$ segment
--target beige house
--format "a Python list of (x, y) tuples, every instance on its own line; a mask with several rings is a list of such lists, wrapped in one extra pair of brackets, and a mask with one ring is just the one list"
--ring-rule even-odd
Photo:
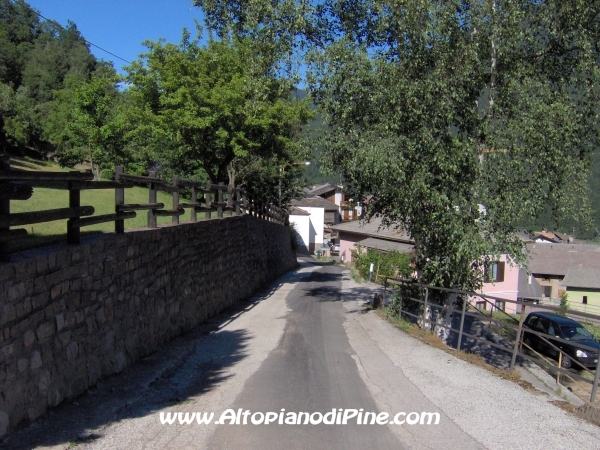
[(548, 298), (559, 298), (564, 290), (563, 281), (570, 269), (587, 269), (600, 270), (600, 246), (588, 244), (544, 243), (535, 242), (527, 245), (529, 266), (530, 271), (541, 286), (543, 290), (543, 297)]

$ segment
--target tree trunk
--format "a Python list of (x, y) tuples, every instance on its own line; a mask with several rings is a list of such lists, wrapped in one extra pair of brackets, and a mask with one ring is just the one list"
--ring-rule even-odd
[(454, 311), (456, 308), (458, 300), (458, 294), (454, 293), (450, 293), (446, 299), (444, 307), (440, 309), (436, 318), (436, 324), (434, 329), (434, 333), (441, 338), (443, 342), (447, 344), (448, 339), (450, 335), (450, 329), (449, 329), (452, 325), (454, 315)]

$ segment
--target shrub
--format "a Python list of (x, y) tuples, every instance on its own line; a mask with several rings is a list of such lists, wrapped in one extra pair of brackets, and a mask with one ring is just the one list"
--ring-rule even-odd
[(359, 273), (362, 278), (368, 279), (371, 264), (374, 264), (374, 272), (379, 274), (379, 277), (409, 277), (413, 270), (410, 264), (410, 254), (400, 253), (396, 251), (384, 252), (374, 249), (369, 249), (365, 252), (361, 246), (356, 246), (356, 249), (352, 251), (352, 258)]
[[(568, 295), (566, 291), (561, 295), (560, 300), (560, 304), (559, 306), (561, 309), (566, 311), (569, 307), (568, 306)], [(565, 314), (565, 312), (560, 312), (559, 314), (564, 316)]]

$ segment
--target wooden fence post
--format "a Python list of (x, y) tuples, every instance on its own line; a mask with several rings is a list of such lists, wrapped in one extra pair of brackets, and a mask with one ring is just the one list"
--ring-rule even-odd
[(509, 369), (513, 370), (516, 363), (517, 354), (521, 345), (521, 338), (523, 327), (523, 323), (525, 319), (526, 305), (522, 304), (519, 323), (516, 336), (512, 354), (511, 361)]
[(217, 217), (219, 218), (223, 218), (223, 205), (222, 207), (223, 201), (223, 195), (224, 183), (219, 181), (218, 185), (217, 198)]
[[(115, 213), (120, 213), (119, 206), (124, 204), (124, 188), (115, 188)], [(124, 233), (124, 219), (119, 219), (115, 221), (115, 233)], [(115, 181), (119, 182), (119, 176), (124, 173), (123, 166), (115, 166)]]
[(242, 198), (242, 193), (240, 188), (238, 187), (236, 191), (236, 197), (235, 214), (236, 216), (240, 216), (241, 214), (241, 205), (243, 201)]
[[(154, 216), (154, 212), (152, 209), (147, 212), (147, 224), (148, 228), (157, 228), (157, 218), (155, 214)], [(149, 188), (149, 203), (153, 204), (157, 203), (157, 192), (155, 188), (155, 184), (150, 182), (148, 186)], [(156, 177), (156, 171), (149, 171), (148, 176), (154, 178)]]
[[(177, 211), (179, 207), (179, 194), (178, 190), (176, 190), (172, 192), (172, 207), (173, 211)], [(177, 188), (179, 183), (179, 176), (174, 174), (173, 179), (173, 186)], [(173, 215), (172, 218), (172, 224), (179, 224), (179, 216), (177, 215)]]
[(192, 185), (191, 190), (191, 204), (194, 205), (190, 210), (191, 215), (190, 216), (190, 221), (192, 222), (196, 222), (197, 220), (195, 205), (197, 202), (197, 187)]
[[(9, 233), (11, 227), (2, 227), (0, 230), (0, 234), (4, 235), (0, 241), (0, 262), (10, 262), (10, 248), (9, 241), (4, 239)], [(0, 200), (0, 216), (10, 216), (10, 197), (2, 197)], [(6, 171), (10, 170), (10, 158), (7, 156), (2, 156), (0, 159), (0, 169)], [(10, 186), (9, 185), (10, 182), (0, 182), (0, 185)]]
[[(75, 218), (68, 219), (67, 224), (67, 243), (70, 244), (76, 245), (80, 244), (80, 237), (81, 235), (79, 226), (74, 226), (76, 222), (79, 217)], [(69, 196), (69, 208), (78, 208), (81, 206), (80, 201), (80, 189), (76, 188), (75, 183), (71, 182), (68, 182)]]
[(233, 185), (229, 184), (227, 188), (227, 208), (228, 214), (227, 214), (230, 218), (233, 214)]
[(205, 202), (207, 210), (205, 212), (205, 219), (211, 219), (211, 213), (212, 204), (211, 200), (212, 192), (211, 190), (212, 184), (210, 180), (209, 179), (206, 183), (206, 189), (204, 194), (205, 198)]

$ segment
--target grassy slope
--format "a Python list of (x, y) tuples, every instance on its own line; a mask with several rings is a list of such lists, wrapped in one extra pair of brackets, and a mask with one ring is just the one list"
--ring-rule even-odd
[[(66, 237), (66, 226), (67, 220), (55, 221), (13, 228), (26, 228), (29, 236), (11, 241), (12, 252), (49, 243), (64, 241)], [(68, 207), (68, 190), (45, 187), (34, 187), (33, 195), (29, 200), (21, 201), (11, 201), (11, 213), (26, 212)], [(89, 190), (81, 192), (81, 206), (94, 206), (96, 215), (114, 213), (114, 190)], [(67, 171), (54, 164), (26, 159), (11, 159), (11, 167), (28, 170)], [(136, 187), (125, 190), (125, 203), (148, 203), (148, 189), (141, 187)], [(147, 223), (147, 211), (137, 211), (137, 217), (125, 221), (126, 229), (145, 227)], [(114, 221), (82, 228), (82, 234), (114, 231)], [(166, 208), (170, 208), (172, 201), (172, 195), (162, 192), (157, 192), (158, 202), (164, 203)], [(171, 217), (158, 217), (158, 224), (171, 223)], [(180, 217), (180, 221), (188, 220), (190, 212), (186, 209), (186, 214)]]

